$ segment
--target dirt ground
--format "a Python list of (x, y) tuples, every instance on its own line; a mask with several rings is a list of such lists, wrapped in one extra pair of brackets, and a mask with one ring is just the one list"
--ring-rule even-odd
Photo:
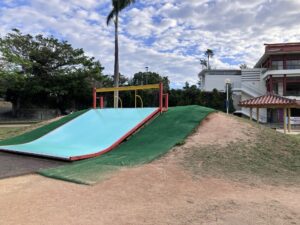
[(249, 139), (254, 138), (254, 134), (242, 132), (251, 124), (241, 123), (237, 120), (220, 113), (210, 115), (193, 135), (189, 137), (184, 145), (175, 148), (164, 157), (149, 164), (134, 168), (125, 169), (115, 174), (111, 177), (93, 186), (80, 185), (46, 178), (36, 175), (23, 176), (0, 180), (0, 224), (6, 225), (15, 224), (61, 225), (68, 224), (76, 225), (89, 224), (114, 224), (118, 225), (163, 224), (204, 224), (253, 225), (268, 224), (273, 225), (300, 224), (300, 186), (289, 187), (279, 185), (273, 186), (261, 183), (254, 185), (236, 182), (226, 179), (218, 179), (210, 177), (195, 178), (181, 166), (180, 161), (185, 153), (194, 145), (206, 145), (212, 143), (224, 144), (242, 139)]

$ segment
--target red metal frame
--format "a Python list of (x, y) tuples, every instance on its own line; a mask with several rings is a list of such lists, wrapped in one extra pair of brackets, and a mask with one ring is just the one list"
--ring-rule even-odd
[(164, 111), (167, 111), (168, 109), (168, 105), (169, 97), (168, 93), (164, 94), (163, 93), (164, 101), (165, 104), (164, 105)]
[(159, 84), (159, 107), (161, 114), (163, 111), (163, 84), (161, 81)]
[(100, 96), (100, 108), (103, 109), (104, 107), (104, 97), (102, 96)]
[(123, 136), (112, 145), (106, 149), (100, 152), (79, 156), (70, 157), (69, 160), (72, 161), (84, 159), (98, 156), (103, 154), (109, 151), (110, 151), (120, 144), (124, 140), (135, 132), (146, 123), (151, 120), (154, 116), (161, 112), (161, 110), (160, 108), (158, 109), (152, 113), (137, 125)]
[[(163, 104), (163, 100), (164, 96), (165, 96), (167, 95), (163, 94), (163, 84), (161, 81), (159, 84), (159, 106), (160, 112), (163, 112), (164, 105)], [(97, 89), (95, 88), (93, 88), (93, 108), (96, 109), (97, 105)], [(103, 108), (104, 106), (103, 96), (100, 96), (100, 102), (99, 100), (100, 106), (100, 108)], [(165, 100), (167, 103), (168, 105), (168, 95)]]
[(96, 104), (97, 98), (96, 100), (97, 96), (96, 88), (93, 88), (93, 107), (95, 110), (96, 106), (97, 102)]

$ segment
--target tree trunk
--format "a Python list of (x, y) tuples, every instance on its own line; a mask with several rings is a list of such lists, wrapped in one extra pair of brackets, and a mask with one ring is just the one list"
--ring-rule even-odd
[(207, 58), (208, 58), (207, 64), (208, 66), (208, 70), (210, 70), (210, 69), (209, 56), (208, 54)]
[[(114, 87), (119, 87), (119, 54), (118, 37), (118, 12), (116, 12), (115, 25), (115, 54), (114, 71)], [(114, 108), (118, 108), (118, 103), (119, 93), (118, 91), (114, 91)]]

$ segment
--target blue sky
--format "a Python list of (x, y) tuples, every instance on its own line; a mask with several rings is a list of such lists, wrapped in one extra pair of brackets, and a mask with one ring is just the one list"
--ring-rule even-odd
[[(181, 87), (187, 81), (193, 84), (198, 82), (197, 75), (201, 69), (199, 62), (206, 48), (214, 49), (215, 55), (211, 61), (213, 68), (236, 68), (243, 62), (252, 67), (264, 51), (264, 43), (289, 42), (295, 42), (300, 41), (300, 0), (294, 0), (204, 0), (137, 0), (136, 4), (122, 12), (120, 22), (120, 73), (130, 76), (139, 71), (144, 71), (147, 65), (151, 72), (152, 70), (170, 78), (172, 87)], [(52, 35), (60, 39), (68, 40), (74, 47), (85, 49), (86, 53), (99, 59), (105, 69), (104, 74), (113, 74), (113, 60), (114, 48), (113, 25), (106, 27), (106, 16), (111, 8), (111, 0), (0, 0), (0, 35), (3, 36), (13, 28), (18, 28), (24, 33)]]

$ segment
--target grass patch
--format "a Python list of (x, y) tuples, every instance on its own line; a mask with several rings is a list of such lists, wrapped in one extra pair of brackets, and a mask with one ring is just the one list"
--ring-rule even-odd
[(2, 145), (10, 145), (21, 144), (29, 142), (34, 140), (42, 136), (59, 127), (73, 119), (79, 116), (87, 111), (88, 110), (81, 110), (68, 115), (58, 120), (51, 123), (45, 125), (42, 123), (36, 124), (29, 127), (15, 128), (0, 128), (0, 140), (3, 138), (4, 140), (0, 141), (0, 147)]
[(300, 181), (300, 138), (295, 136), (282, 134), (268, 128), (260, 127), (257, 126), (252, 129), (257, 129), (257, 138), (251, 142), (240, 141), (228, 144), (227, 146), (212, 145), (191, 149), (190, 153), (187, 153), (183, 161), (184, 166), (190, 170), (196, 175), (211, 175), (217, 177), (227, 177), (241, 181), (241, 180), (250, 181), (253, 179), (257, 179), (274, 184), (280, 183), (291, 184), (298, 184)]
[(14, 136), (21, 134), (25, 132), (23, 126), (22, 128), (18, 127), (0, 127), (0, 140), (1, 140), (13, 137)]
[(178, 143), (183, 143), (184, 140), (199, 124), (209, 113), (214, 112), (214, 110), (209, 108), (197, 106), (185, 106), (181, 107), (171, 107), (168, 112), (161, 115), (151, 122), (125, 142), (120, 145), (115, 149), (101, 156), (81, 161), (75, 162), (70, 165), (41, 171), (40, 173), (46, 176), (79, 183), (94, 183), (102, 179), (103, 170), (109, 170), (110, 167), (115, 169), (124, 166), (130, 167), (150, 162), (166, 153), (174, 146)]

